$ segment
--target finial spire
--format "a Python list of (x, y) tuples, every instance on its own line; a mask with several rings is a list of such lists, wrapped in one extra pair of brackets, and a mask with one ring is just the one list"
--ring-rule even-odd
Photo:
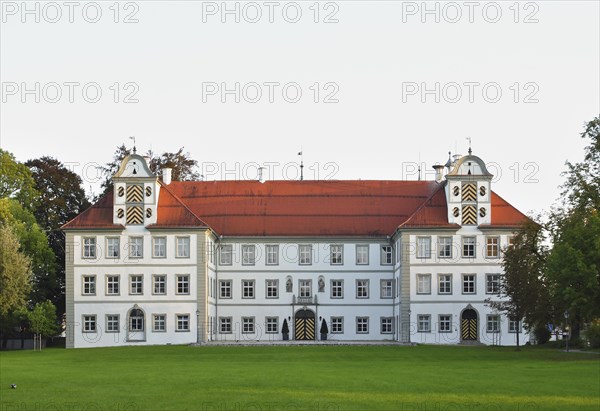
[(471, 137), (467, 137), (465, 138), (469, 141), (469, 145), (468, 154), (470, 155), (472, 154), (472, 150), (471, 146), (472, 144)]
[(300, 170), (300, 180), (303, 180), (303, 167), (304, 169), (303, 160), (303, 150), (301, 146), (301, 151), (299, 152), (298, 153), (299, 156), (301, 156)]
[(135, 136), (130, 136), (129, 139), (133, 140), (133, 150), (132, 148), (133, 154), (136, 154), (136, 140)]

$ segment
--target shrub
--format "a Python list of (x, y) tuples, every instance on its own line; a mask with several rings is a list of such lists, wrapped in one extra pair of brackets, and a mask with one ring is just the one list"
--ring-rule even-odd
[(584, 332), (585, 337), (591, 348), (600, 348), (600, 319), (595, 319), (592, 323)]
[(550, 340), (551, 334), (551, 333), (545, 325), (539, 325), (535, 327), (534, 332), (535, 339), (538, 345), (539, 344), (545, 344)]

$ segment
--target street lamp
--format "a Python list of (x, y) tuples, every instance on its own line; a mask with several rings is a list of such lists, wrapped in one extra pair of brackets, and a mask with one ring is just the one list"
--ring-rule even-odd
[(567, 334), (566, 337), (566, 352), (569, 352), (569, 336), (570, 338), (568, 323), (569, 314), (568, 310), (565, 310), (564, 314), (565, 322), (565, 329)]
[(196, 310), (197, 324), (197, 331), (196, 335), (197, 339), (196, 344), (200, 344), (200, 311), (198, 310)]

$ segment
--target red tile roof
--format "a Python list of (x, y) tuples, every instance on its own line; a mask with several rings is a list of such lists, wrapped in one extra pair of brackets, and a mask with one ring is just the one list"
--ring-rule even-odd
[[(446, 200), (442, 184), (431, 181), (270, 181), (263, 183), (252, 181), (174, 182), (160, 189), (157, 223), (147, 228), (211, 227), (217, 234), (229, 236), (379, 236), (392, 235), (397, 228), (459, 228), (447, 221)], [(110, 194), (62, 228), (68, 229), (79, 228), (104, 228), (115, 227), (112, 223), (112, 195)], [(492, 227), (516, 227), (525, 216), (498, 196), (492, 193)]]

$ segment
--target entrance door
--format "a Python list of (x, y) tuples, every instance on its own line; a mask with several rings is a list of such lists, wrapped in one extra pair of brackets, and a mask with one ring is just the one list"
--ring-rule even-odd
[(304, 309), (296, 312), (295, 319), (295, 325), (294, 329), (295, 333), (295, 340), (315, 340), (315, 314), (312, 310)]
[(477, 319), (477, 312), (473, 309), (467, 309), (463, 311), (461, 321), (461, 340), (465, 341), (477, 341), (478, 328)]

